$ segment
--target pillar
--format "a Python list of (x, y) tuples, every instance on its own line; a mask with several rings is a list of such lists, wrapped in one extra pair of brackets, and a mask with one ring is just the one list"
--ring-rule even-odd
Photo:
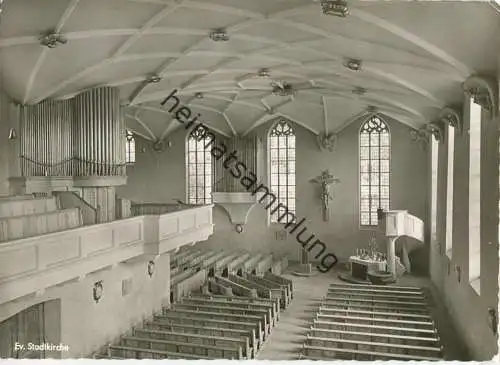
[(396, 262), (395, 243), (398, 237), (387, 237), (387, 271), (391, 273), (394, 279), (397, 279)]

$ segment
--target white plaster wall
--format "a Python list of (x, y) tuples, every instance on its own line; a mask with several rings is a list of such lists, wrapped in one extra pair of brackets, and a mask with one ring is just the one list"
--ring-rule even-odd
[[(156, 259), (155, 271), (152, 277), (147, 276), (147, 261), (140, 260), (126, 264), (122, 264), (112, 269), (100, 271), (90, 275), (81, 281), (69, 282), (63, 285), (46, 290), (44, 294), (38, 297), (32, 296), (13, 301), (0, 306), (0, 322), (21, 311), (37, 303), (43, 302), (54, 299), (60, 299), (60, 341), (64, 344), (69, 346), (70, 351), (61, 353), (61, 358), (74, 358), (87, 356), (107, 343), (115, 340), (122, 334), (130, 330), (133, 324), (139, 323), (161, 309), (162, 304), (168, 306), (169, 302), (170, 282), (170, 256), (165, 254)], [(93, 284), (99, 280), (103, 281), (104, 290), (102, 298), (97, 304), (93, 299)], [(122, 280), (133, 279), (132, 290), (128, 295), (122, 297)]]
[[(344, 130), (339, 137), (338, 144), (332, 153), (319, 151), (315, 135), (296, 124), (296, 176), (297, 216), (306, 218), (307, 233), (303, 234), (306, 238), (312, 233), (326, 244), (328, 252), (334, 253), (341, 260), (354, 253), (357, 247), (367, 246), (370, 230), (359, 230), (358, 213), (359, 202), (358, 195), (358, 132), (362, 121), (357, 121)], [(185, 133), (183, 129), (170, 136), (171, 148), (162, 153), (156, 153), (146, 141), (139, 139), (135, 142), (137, 152), (135, 165), (127, 168), (128, 185), (117, 188), (117, 195), (139, 202), (158, 202), (171, 203), (174, 198), (185, 199)], [(427, 152), (412, 141), (407, 127), (391, 119), (386, 119), (391, 129), (392, 143), (391, 208), (396, 209), (405, 209), (426, 221), (427, 175)], [(267, 226), (266, 212), (263, 206), (257, 206), (250, 212), (244, 233), (236, 233), (224, 210), (219, 207), (214, 207), (214, 217), (215, 229), (207, 244), (218, 247), (287, 254), (290, 259), (298, 259), (299, 247), (294, 235), (290, 235), (284, 240), (277, 240), (275, 232), (281, 230), (281, 225)], [(340, 179), (341, 183), (333, 188), (334, 197), (331, 203), (331, 222), (322, 222), (318, 187), (308, 181), (327, 169)], [(427, 273), (428, 255), (424, 249), (414, 255), (415, 270)], [(271, 124), (265, 124), (254, 132), (265, 139)], [(141, 152), (144, 146), (146, 152)]]
[[(446, 230), (446, 183), (447, 161), (447, 136), (439, 148), (438, 195), (437, 240), (436, 245), (432, 245), (431, 254), (431, 279), (440, 292), (461, 337), (467, 345), (470, 357), (474, 360), (489, 360), (498, 352), (497, 341), (489, 324), (487, 311), (489, 307), (498, 308), (498, 196), (498, 131), (500, 120), (487, 121), (487, 115), (483, 113), (481, 176), (481, 187), (482, 191), (481, 202), (481, 294), (476, 293), (469, 283), (468, 276), (469, 255), (468, 226), (468, 188), (469, 176), (468, 113), (468, 100), (464, 102), (464, 134), (455, 136), (455, 149), (453, 237), (452, 256), (451, 261), (444, 253)], [(437, 242), (442, 247), (440, 252)], [(461, 272), (460, 283), (458, 271)]]
[[(7, 96), (0, 87), (0, 195), (9, 195), (9, 177), (18, 175), (18, 171), (16, 167), (18, 166), (19, 134), (19, 130), (18, 107), (14, 106)], [(9, 132), (12, 127), (16, 129), (18, 136), (18, 140), (8, 140)]]

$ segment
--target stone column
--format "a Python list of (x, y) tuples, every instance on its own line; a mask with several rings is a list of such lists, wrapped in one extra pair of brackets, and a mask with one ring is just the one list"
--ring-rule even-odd
[(392, 274), (394, 279), (398, 278), (397, 277), (396, 264), (395, 243), (398, 237), (387, 237), (387, 271), (391, 273)]

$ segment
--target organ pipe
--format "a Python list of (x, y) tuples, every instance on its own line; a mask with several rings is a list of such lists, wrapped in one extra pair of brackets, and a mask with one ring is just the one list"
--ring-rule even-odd
[(23, 176), (41, 176), (45, 175), (58, 176), (107, 175), (124, 174), (125, 151), (124, 124), (118, 89), (110, 87), (103, 87), (90, 90), (78, 95), (74, 98), (60, 101), (48, 100), (35, 105), (21, 106), (21, 114), (20, 132), (21, 172)]

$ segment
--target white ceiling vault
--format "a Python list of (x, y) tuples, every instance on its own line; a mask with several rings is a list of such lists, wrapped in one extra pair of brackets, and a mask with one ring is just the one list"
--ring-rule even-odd
[[(4, 0), (0, 21), (0, 67), (3, 87), (12, 98), (20, 103), (31, 104), (50, 98), (66, 98), (92, 87), (104, 85), (117, 86), (126, 109), (126, 124), (129, 129), (151, 140), (163, 139), (180, 126), (159, 103), (174, 89), (178, 89), (181, 100), (202, 116), (200, 120), (224, 135), (244, 135), (257, 126), (278, 115), (282, 115), (316, 133), (334, 133), (373, 107), (404, 124), (417, 128), (434, 119), (442, 107), (462, 101), (462, 82), (471, 74), (497, 75), (499, 48), (498, 38), (500, 13), (493, 3), (483, 2), (366, 1), (348, 0), (350, 13), (346, 18), (324, 15), (318, 0)], [(53, 49), (40, 44), (41, 36), (51, 32), (59, 34), (68, 41)], [(294, 93), (283, 96), (272, 94), (272, 83), (291, 85)], [(230, 40), (216, 43), (208, 36), (212, 31), (224, 27)], [(349, 59), (361, 60), (361, 69), (355, 72), (345, 66)], [(258, 77), (258, 71), (267, 68), (270, 77)], [(161, 78), (151, 83), (153, 74)]]

